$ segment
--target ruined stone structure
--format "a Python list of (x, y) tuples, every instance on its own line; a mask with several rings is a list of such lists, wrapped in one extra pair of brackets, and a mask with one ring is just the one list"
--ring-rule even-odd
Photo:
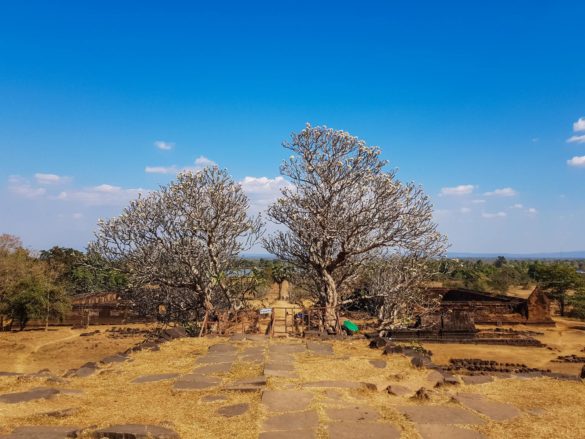
[(536, 288), (527, 299), (457, 288), (434, 288), (429, 291), (441, 297), (441, 302), (438, 310), (421, 321), (421, 327), (438, 327), (445, 331), (458, 331), (473, 330), (476, 324), (527, 324), (550, 325), (554, 324), (550, 312), (550, 301), (541, 289)]

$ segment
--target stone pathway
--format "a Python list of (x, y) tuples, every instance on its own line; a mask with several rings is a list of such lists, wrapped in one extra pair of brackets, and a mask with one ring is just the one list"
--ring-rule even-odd
[[(375, 384), (365, 381), (346, 379), (299, 381), (298, 360), (303, 357), (315, 361), (315, 357), (334, 359), (345, 358), (336, 354), (331, 343), (324, 341), (272, 340), (256, 335), (243, 335), (221, 340), (208, 348), (207, 352), (194, 358), (193, 368), (189, 373), (181, 375), (175, 372), (138, 376), (130, 382), (137, 386), (147, 386), (151, 383), (168, 382), (174, 393), (185, 393), (197, 403), (211, 405), (211, 412), (218, 416), (218, 422), (230, 422), (229, 419), (245, 415), (253, 407), (250, 402), (234, 401), (234, 392), (252, 392), (251, 399), (260, 402), (258, 425), (261, 439), (313, 438), (328, 435), (331, 439), (358, 438), (372, 438), (399, 439), (401, 434), (399, 427), (389, 422), (377, 408), (361, 402), (367, 400), (368, 392), (381, 392), (388, 399), (388, 408), (402, 414), (423, 439), (483, 439), (482, 435), (471, 428), (484, 424), (488, 420), (502, 422), (523, 415), (514, 405), (494, 401), (476, 393), (466, 392), (455, 393), (458, 385), (481, 385), (493, 381), (493, 377), (481, 375), (457, 377), (434, 370), (424, 373), (416, 384), (388, 372), (388, 362), (383, 359), (363, 359), (363, 366), (380, 375)], [(162, 439), (178, 439), (178, 433), (165, 427), (149, 425), (116, 425), (103, 429), (83, 433), (94, 438), (151, 437)], [(14, 404), (77, 393), (69, 390), (49, 387), (40, 387), (26, 391), (0, 395), (0, 403)], [(22, 427), (0, 438), (13, 439), (35, 438), (62, 439), (77, 427)], [(428, 389), (445, 386), (451, 387), (428, 392), (431, 401), (416, 403), (410, 398), (421, 385)], [(247, 364), (251, 371), (261, 371), (262, 375), (234, 379), (230, 374), (241, 367), (242, 363)], [(91, 375), (99, 369), (96, 364), (87, 364), (70, 375), (80, 378)], [(103, 365), (133, 360), (127, 356), (120, 355), (104, 359)], [(439, 391), (453, 396), (450, 403), (437, 404), (435, 396)], [(55, 411), (54, 417), (70, 417), (66, 408)]]

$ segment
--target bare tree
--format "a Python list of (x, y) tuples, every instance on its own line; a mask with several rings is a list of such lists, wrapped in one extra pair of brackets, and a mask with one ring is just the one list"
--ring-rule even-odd
[(352, 291), (369, 261), (399, 250), (414, 253), (424, 251), (429, 242), (443, 240), (432, 220), (432, 206), (422, 188), (411, 183), (404, 184), (396, 180), (394, 171), (384, 171), (387, 161), (379, 160), (380, 148), (372, 147), (346, 132), (308, 125), (299, 134), (293, 133), (291, 141), (283, 144), (293, 154), (281, 166), (281, 173), (291, 181), (293, 187), (283, 189), (281, 197), (269, 208), (268, 215), (273, 222), (286, 226), (288, 230), (276, 232), (264, 242), (267, 250), (281, 259), (292, 264), (310, 292), (314, 294), (317, 303), (325, 308), (324, 323), (329, 330), (335, 328), (337, 323), (337, 308), (344, 296)]
[(249, 202), (241, 187), (230, 178), (226, 171), (213, 166), (196, 173), (190, 172), (179, 174), (176, 181), (130, 203), (120, 216), (100, 222), (95, 241), (90, 245), (90, 249), (96, 251), (110, 261), (122, 262), (128, 274), (134, 301), (146, 309), (163, 308), (168, 313), (189, 317), (200, 307), (205, 310), (205, 322), (216, 307), (233, 308), (239, 304), (239, 291), (234, 291), (227, 275), (237, 264), (238, 255), (251, 247), (258, 237), (261, 229), (260, 217), (254, 219), (247, 217)]

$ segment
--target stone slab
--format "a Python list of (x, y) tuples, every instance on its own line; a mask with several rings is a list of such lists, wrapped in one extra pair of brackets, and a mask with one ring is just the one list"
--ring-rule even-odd
[(485, 439), (485, 436), (478, 432), (471, 430), (464, 429), (450, 425), (430, 424), (421, 424), (416, 426), (416, 428), (423, 439)]
[(112, 439), (180, 439), (180, 436), (175, 432), (167, 428), (152, 425), (130, 424), (124, 425), (116, 425), (98, 430), (94, 431), (91, 435), (92, 438), (97, 439), (107, 438)]
[(265, 376), (258, 376), (260, 377), (250, 378), (239, 380), (223, 388), (226, 389), (224, 390), (250, 392), (253, 391), (262, 391), (267, 382)]
[(236, 404), (222, 407), (217, 410), (217, 413), (222, 416), (229, 418), (239, 416), (245, 413), (249, 410), (249, 403), (242, 403), (240, 404)]
[(388, 386), (387, 386), (386, 390), (388, 394), (396, 396), (405, 396), (413, 394), (413, 390), (401, 385), (392, 384)]
[(301, 353), (306, 351), (306, 348), (304, 344), (274, 344), (269, 346), (269, 352), (276, 354), (280, 353), (289, 354)]
[(224, 354), (225, 353), (234, 353), (238, 352), (238, 348), (237, 348), (231, 344), (223, 343), (219, 344), (215, 345), (209, 346), (208, 351), (211, 355), (211, 353), (215, 354), (220, 353)]
[(7, 435), (0, 435), (0, 438), (5, 439), (58, 439), (73, 438), (77, 437), (77, 432), (80, 430), (79, 427), (55, 426), (25, 426), (21, 427), (18, 427), (11, 433)]
[(399, 411), (405, 415), (412, 421), (419, 424), (464, 424), (479, 425), (484, 423), (483, 419), (475, 414), (458, 407), (434, 406), (406, 406), (404, 407), (399, 407)]
[(313, 394), (305, 391), (291, 390), (265, 390), (262, 395), (262, 403), (269, 412), (287, 412), (305, 410), (313, 399)]
[(298, 376), (296, 372), (292, 371), (280, 370), (268, 369), (264, 369), (263, 373), (266, 376), (284, 378), (298, 378)]
[(331, 344), (319, 342), (311, 341), (307, 341), (307, 350), (312, 353), (314, 354), (321, 355), (333, 355), (333, 347)]
[(175, 378), (179, 376), (179, 374), (175, 373), (168, 373), (164, 374), (159, 374), (139, 376), (131, 382), (137, 384), (142, 383), (146, 383), (157, 382), (171, 379)]
[(203, 375), (219, 373), (228, 373), (231, 368), (233, 364), (228, 362), (223, 363), (214, 363), (201, 366), (193, 370), (193, 374), (201, 374)]
[(521, 415), (521, 411), (511, 404), (499, 402), (487, 399), (482, 395), (470, 393), (461, 393), (454, 396), (453, 399), (464, 406), (487, 416), (496, 421), (502, 421), (515, 418)]
[(318, 413), (314, 410), (311, 411), (288, 413), (272, 416), (268, 418), (264, 421), (262, 431), (280, 431), (303, 430), (310, 430), (318, 427), (319, 422)]
[(373, 367), (377, 368), (382, 369), (386, 367), (387, 363), (385, 360), (377, 359), (373, 359), (369, 360), (369, 362)]
[(265, 368), (275, 370), (294, 371), (295, 369), (294, 363), (277, 362), (270, 361), (266, 363)]
[(303, 430), (283, 431), (261, 432), (258, 439), (315, 439), (315, 430), (311, 429), (301, 429)]
[(329, 437), (337, 439), (382, 439), (400, 439), (400, 431), (390, 424), (380, 423), (364, 422), (346, 421), (332, 424), (328, 426)]
[(184, 391), (188, 391), (208, 389), (215, 387), (219, 385), (221, 381), (219, 378), (206, 376), (198, 374), (190, 374), (182, 376), (179, 380), (178, 379), (175, 383), (173, 387), (176, 390)]
[(378, 412), (375, 408), (367, 406), (359, 406), (355, 405), (342, 408), (326, 408), (325, 411), (327, 415), (331, 420), (338, 421), (374, 421), (378, 420), (380, 416)]
[(201, 403), (210, 403), (223, 402), (228, 400), (227, 396), (221, 395), (205, 395), (207, 396), (203, 396), (200, 400)]
[(228, 363), (233, 363), (237, 358), (236, 354), (229, 353), (221, 354), (208, 354), (201, 356), (197, 358), (196, 363), (201, 364), (207, 364)]
[(461, 379), (465, 385), (474, 385), (487, 383), (495, 381), (493, 377), (488, 375), (473, 375), (469, 376), (465, 375), (461, 375)]
[(129, 359), (127, 356), (119, 354), (115, 354), (117, 355), (108, 356), (102, 359), (101, 363), (105, 364), (120, 363), (128, 360)]
[(25, 402), (42, 399), (48, 399), (60, 394), (64, 394), (69, 393), (61, 389), (51, 388), (35, 388), (27, 391), (11, 393), (0, 395), (0, 402), (8, 404), (13, 404)]

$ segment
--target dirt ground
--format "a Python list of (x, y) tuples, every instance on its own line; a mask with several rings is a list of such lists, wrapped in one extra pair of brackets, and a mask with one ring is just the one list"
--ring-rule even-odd
[[(29, 373), (38, 371), (46, 368), (55, 373), (61, 374), (70, 368), (78, 367), (87, 362), (99, 360), (104, 357), (127, 349), (143, 339), (142, 335), (134, 335), (121, 338), (111, 338), (106, 331), (114, 326), (91, 326), (86, 329), (72, 329), (68, 327), (52, 327), (49, 331), (39, 330), (26, 330), (22, 332), (0, 332), (0, 372), (10, 372)], [(80, 337), (80, 334), (89, 332), (99, 330), (99, 334), (88, 337)], [(144, 328), (144, 325), (127, 325), (124, 327)]]

